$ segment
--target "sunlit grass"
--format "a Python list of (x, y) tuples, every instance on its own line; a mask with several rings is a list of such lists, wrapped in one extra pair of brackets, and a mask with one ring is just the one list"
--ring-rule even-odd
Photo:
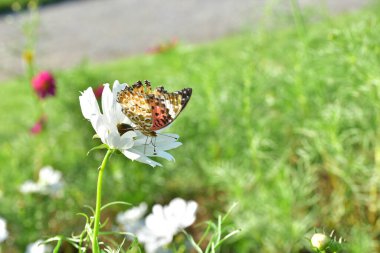
[[(38, 109), (34, 102), (28, 82), (21, 79), (2, 84), (2, 98), (0, 102), (0, 157), (1, 161), (0, 182), (1, 197), (0, 215), (6, 218), (16, 246), (23, 249), (27, 243), (46, 235), (70, 233), (78, 224), (75, 213), (81, 212), (86, 204), (94, 206), (97, 169), (104, 154), (100, 151), (86, 156), (86, 152), (99, 142), (92, 140), (93, 131), (89, 123), (81, 115), (78, 98), (80, 90), (116, 79), (130, 83), (148, 78), (154, 86), (164, 84), (169, 91), (192, 86), (193, 95), (186, 109), (169, 130), (179, 134), (184, 145), (172, 152), (176, 159), (176, 163), (165, 163), (163, 168), (153, 168), (129, 161), (122, 157), (113, 157), (104, 180), (104, 203), (116, 200), (137, 204), (142, 201), (164, 203), (176, 196), (197, 201), (200, 205), (199, 220), (203, 220), (235, 202), (239, 202), (239, 207), (230, 215), (242, 232), (225, 246), (223, 252), (298, 252), (302, 249), (311, 249), (306, 236), (316, 228), (331, 230), (346, 239), (350, 252), (376, 252), (380, 246), (377, 237), (380, 231), (378, 226), (380, 179), (379, 169), (380, 73), (380, 12), (373, 10), (307, 25), (302, 34), (295, 28), (245, 34), (202, 46), (181, 45), (175, 49), (161, 54), (141, 56), (101, 65), (83, 64), (70, 71), (57, 73), (57, 98), (47, 99), (48, 129), (38, 136), (31, 136), (28, 131), (38, 117)], [(23, 196), (17, 191), (21, 183), (36, 176), (41, 167), (49, 164), (63, 173), (66, 184), (65, 198), (53, 200), (35, 196)], [(115, 208), (104, 214), (112, 219), (119, 209)]]

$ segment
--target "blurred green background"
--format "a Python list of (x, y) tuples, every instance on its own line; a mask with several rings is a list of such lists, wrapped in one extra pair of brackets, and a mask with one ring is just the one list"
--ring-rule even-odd
[[(84, 205), (95, 205), (97, 169), (106, 151), (96, 151), (86, 155), (87, 151), (100, 142), (91, 138), (95, 132), (81, 114), (78, 97), (85, 88), (116, 80), (132, 84), (138, 80), (151, 80), (153, 86), (163, 85), (170, 91), (192, 86), (193, 95), (186, 109), (167, 132), (179, 133), (183, 146), (170, 152), (177, 160), (173, 163), (161, 161), (165, 167), (155, 168), (127, 160), (124, 156), (113, 156), (105, 173), (103, 203), (119, 200), (137, 204), (141, 202), (167, 204), (174, 196), (199, 202), (198, 223), (225, 212), (233, 203), (238, 202), (238, 206), (230, 216), (229, 226), (243, 230), (225, 243), (221, 252), (311, 252), (308, 238), (316, 230), (334, 231), (346, 240), (345, 246), (348, 252), (379, 252), (380, 136), (380, 8), (375, 4), (370, 8), (336, 17), (326, 17), (317, 22), (293, 13), (283, 27), (241, 33), (218, 41), (197, 46), (182, 44), (158, 54), (143, 55), (101, 64), (85, 62), (70, 70), (56, 71), (57, 96), (46, 100), (45, 106), (48, 118), (46, 129), (38, 135), (30, 135), (29, 130), (39, 116), (39, 110), (27, 77), (21, 77), (1, 83), (0, 116), (0, 216), (7, 220), (10, 238), (2, 244), (3, 252), (23, 252), (27, 244), (40, 238), (61, 234), (69, 235), (82, 229), (82, 218), (74, 214), (85, 211)], [(37, 179), (39, 168), (49, 164), (63, 173), (65, 189), (63, 198), (52, 198), (35, 195), (24, 195), (19, 192), (20, 184), (29, 179)], [(124, 206), (116, 206), (103, 213), (103, 219), (109, 218), (111, 227), (117, 212), (124, 210)], [(194, 228), (195, 238), (199, 228)]]

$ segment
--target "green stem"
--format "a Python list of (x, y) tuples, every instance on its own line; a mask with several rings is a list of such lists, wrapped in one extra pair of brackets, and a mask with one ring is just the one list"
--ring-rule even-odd
[(97, 186), (96, 207), (95, 212), (94, 228), (92, 245), (92, 249), (94, 253), (99, 253), (99, 249), (98, 238), (100, 226), (101, 203), (102, 184), (102, 180), (105, 167), (108, 161), (110, 156), (113, 152), (113, 150), (109, 148), (105, 156), (99, 169), (98, 179)]
[(57, 243), (55, 248), (54, 249), (53, 253), (58, 253), (62, 243), (63, 238), (61, 236)]

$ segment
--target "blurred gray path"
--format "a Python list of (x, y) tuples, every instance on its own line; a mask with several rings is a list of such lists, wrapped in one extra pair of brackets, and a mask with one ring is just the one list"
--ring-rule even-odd
[[(95, 61), (101, 61), (123, 57), (143, 52), (159, 43), (176, 37), (181, 41), (192, 43), (202, 42), (215, 39), (243, 29), (256, 28), (265, 15), (270, 10), (283, 12), (290, 11), (289, 0), (77, 0), (58, 3), (41, 8), (37, 48), (37, 63), (41, 68), (52, 69), (69, 67), (79, 63), (84, 59)], [(22, 62), (20, 57), (24, 42), (21, 30), (21, 25), (28, 17), (28, 13), (0, 16), (0, 81), (22, 72)], [(368, 4), (369, 0), (299, 0), (301, 8), (315, 6), (319, 9), (323, 8), (332, 14), (356, 9)]]

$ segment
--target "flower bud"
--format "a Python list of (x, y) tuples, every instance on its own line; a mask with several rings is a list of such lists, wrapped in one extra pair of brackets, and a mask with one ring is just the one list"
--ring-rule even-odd
[(313, 247), (319, 250), (324, 250), (329, 245), (330, 241), (330, 237), (327, 236), (327, 235), (320, 233), (314, 233), (310, 240)]
[(34, 135), (36, 135), (40, 133), (43, 129), (45, 125), (47, 118), (46, 116), (42, 116), (34, 125), (30, 130), (30, 133)]
[(55, 84), (55, 80), (53, 76), (50, 72), (46, 71), (42, 71), (37, 75), (33, 78), (32, 83), (33, 88), (37, 94), (39, 98), (43, 99), (48, 96), (54, 96), (56, 88)]
[(34, 57), (34, 52), (30, 50), (25, 50), (22, 55), (23, 60), (29, 65), (31, 65), (33, 63)]

